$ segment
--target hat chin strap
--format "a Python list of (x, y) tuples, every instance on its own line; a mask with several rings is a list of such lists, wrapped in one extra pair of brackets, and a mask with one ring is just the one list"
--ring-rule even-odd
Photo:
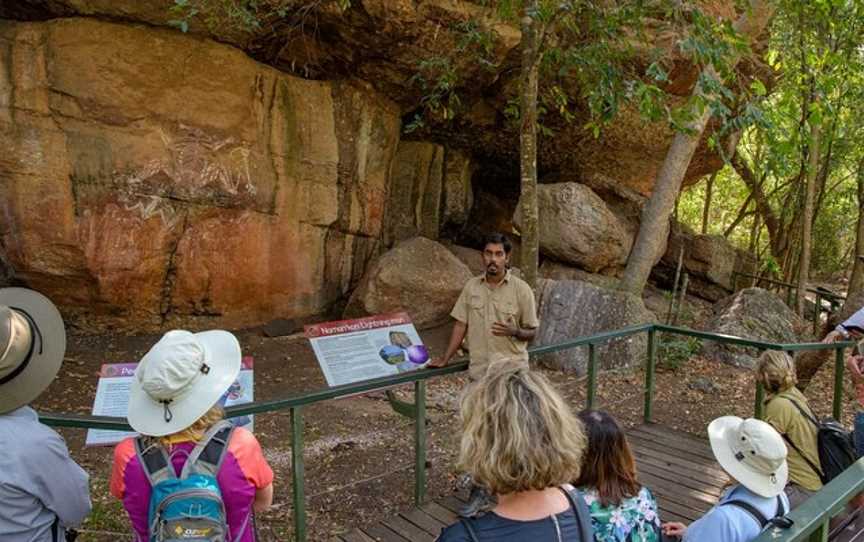
[(173, 418), (173, 414), (170, 409), (170, 405), (175, 399), (183, 397), (186, 394), (193, 388), (195, 383), (204, 375), (210, 374), (210, 366), (202, 362), (199, 372), (176, 394), (173, 397), (165, 399), (158, 399), (150, 395), (151, 399), (157, 402), (163, 406), (163, 416), (165, 423), (170, 423)]
[(26, 369), (32, 359), (35, 345), (34, 335), (39, 337), (39, 354), (43, 354), (43, 342), (41, 332), (33, 319), (27, 311), (21, 308), (9, 306), (13, 310), (17, 313), (23, 316), (27, 323), (30, 333), (30, 339), (27, 353), (21, 362), (8, 374), (0, 378), (0, 385), (4, 385), (12, 381)]

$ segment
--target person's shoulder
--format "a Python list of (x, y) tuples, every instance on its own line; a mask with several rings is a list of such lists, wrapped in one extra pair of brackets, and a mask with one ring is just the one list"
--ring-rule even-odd
[(250, 451), (258, 450), (261, 447), (259, 442), (253, 433), (244, 427), (235, 427), (231, 433), (228, 444), (228, 451), (236, 455), (245, 455)]
[(435, 542), (471, 542), (470, 536), (461, 521), (457, 521), (457, 522), (443, 529)]
[(510, 269), (509, 276), (509, 282), (517, 288), (521, 290), (525, 290), (533, 292), (529, 284), (523, 279), (511, 270)]

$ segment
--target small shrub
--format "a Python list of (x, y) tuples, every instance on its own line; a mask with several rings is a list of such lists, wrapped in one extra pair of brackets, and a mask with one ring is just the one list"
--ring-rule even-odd
[(657, 368), (661, 370), (671, 371), (675, 371), (679, 368), (698, 352), (701, 346), (701, 341), (694, 337), (670, 336), (672, 337), (662, 337), (658, 346), (658, 353)]

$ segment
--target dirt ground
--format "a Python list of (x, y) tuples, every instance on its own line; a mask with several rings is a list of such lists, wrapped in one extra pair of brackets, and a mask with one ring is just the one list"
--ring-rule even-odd
[[(376, 521), (410, 507), (413, 500), (413, 422), (393, 412), (381, 392), (321, 403), (305, 409), (306, 498), (310, 541), (322, 541), (353, 528)], [(716, 416), (731, 414), (747, 417), (753, 413), (754, 391), (750, 372), (695, 357), (672, 370), (657, 371), (654, 421), (704, 436), (707, 423)], [(135, 362), (159, 336), (122, 337), (73, 335), (69, 339), (67, 358), (59, 377), (35, 405), (38, 411), (90, 413), (101, 363)], [(327, 386), (307, 341), (301, 336), (266, 338), (257, 330), (237, 332), (245, 355), (255, 356), (256, 400), (292, 396)], [(452, 493), (456, 487), (457, 474), (454, 464), (458, 443), (457, 398), (466, 381), (462, 374), (431, 381), (428, 386), (428, 490), (432, 499)], [(261, 541), (293, 540), (289, 412), (285, 411), (256, 416), (255, 431), (276, 474), (274, 508), (256, 520)], [(108, 494), (107, 485), (111, 462), (111, 448), (84, 448), (85, 430), (62, 430), (73, 456), (90, 474), (94, 511), (83, 527), (80, 542), (130, 540), (128, 521), (119, 503)], [(621, 372), (600, 374), (597, 406), (610, 411), (629, 427), (642, 421), (644, 372), (638, 368)], [(830, 415), (832, 364), (825, 365), (806, 391), (817, 413)], [(556, 372), (547, 372), (577, 409), (585, 402), (585, 379)], [(420, 332), (433, 355), (440, 354), (446, 345), (449, 327)], [(849, 426), (854, 411), (851, 389), (845, 390), (844, 420)]]

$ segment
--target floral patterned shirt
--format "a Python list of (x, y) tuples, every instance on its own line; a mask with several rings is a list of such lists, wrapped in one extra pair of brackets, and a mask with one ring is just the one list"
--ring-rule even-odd
[(659, 542), (658, 534), (660, 525), (656, 500), (648, 488), (642, 487), (636, 496), (624, 499), (618, 506), (602, 506), (596, 488), (581, 487), (580, 490), (591, 514), (595, 542)]

